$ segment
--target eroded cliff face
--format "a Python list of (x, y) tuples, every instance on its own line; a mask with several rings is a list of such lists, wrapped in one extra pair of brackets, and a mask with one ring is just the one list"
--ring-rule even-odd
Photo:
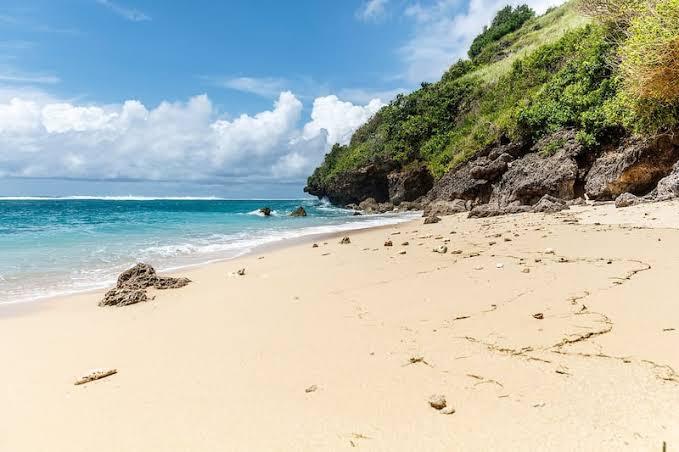
[[(419, 201), (415, 207), (442, 213), (469, 210), (482, 206), (483, 216), (498, 213), (510, 213), (531, 210), (547, 211), (558, 208), (561, 202), (573, 202), (586, 197), (593, 200), (610, 201), (627, 192), (640, 197), (655, 192), (659, 181), (672, 173), (674, 165), (679, 161), (679, 132), (645, 139), (626, 137), (619, 138), (615, 143), (595, 149), (587, 149), (578, 142), (575, 130), (565, 129), (548, 136), (531, 145), (524, 143), (497, 144), (479, 152), (475, 158), (450, 171), (435, 182), (424, 165), (410, 165), (406, 170), (393, 163), (372, 164), (336, 177), (324, 187), (305, 187), (307, 192), (341, 205), (356, 204), (371, 198), (378, 203), (390, 203), (396, 206), (407, 202), (409, 209), (414, 201)], [(665, 180), (662, 193), (673, 193), (673, 185)]]

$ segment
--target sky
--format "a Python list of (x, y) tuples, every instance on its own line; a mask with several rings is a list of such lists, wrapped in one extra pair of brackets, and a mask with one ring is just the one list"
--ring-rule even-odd
[(417, 88), (424, 81), (435, 81), (455, 60), (464, 57), (471, 41), (505, 4), (527, 3), (540, 14), (562, 0), (352, 0), (238, 1), (64, 0), (4, 0), (0, 5), (0, 196), (70, 196), (75, 195), (214, 196), (236, 198), (301, 198), (304, 182), (334, 143), (347, 144), (354, 130), (397, 95)]

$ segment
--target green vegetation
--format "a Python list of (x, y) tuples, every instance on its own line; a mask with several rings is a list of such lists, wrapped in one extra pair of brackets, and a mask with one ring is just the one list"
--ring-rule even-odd
[[(471, 58), (454, 63), (437, 83), (422, 83), (421, 88), (408, 95), (400, 95), (357, 130), (348, 146), (335, 145), (322, 164), (310, 178), (310, 183), (323, 183), (345, 172), (374, 161), (394, 160), (402, 165), (423, 161), (437, 178), (486, 147), (503, 140), (532, 142), (559, 129), (575, 128), (580, 142), (591, 147), (608, 142), (626, 132), (650, 134), (679, 126), (679, 36), (679, 0), (582, 0), (582, 4), (569, 3), (538, 17), (526, 6), (502, 9), (492, 23), (473, 43), (469, 53)], [(545, 153), (555, 152), (564, 143), (551, 143)]]
[(497, 49), (493, 49), (501, 38), (518, 29), (527, 21), (535, 16), (535, 12), (526, 5), (517, 6), (515, 9), (508, 5), (497, 13), (492, 22), (490, 27), (484, 27), (483, 32), (473, 40), (468, 53), (469, 57), (473, 60), (483, 62), (484, 58), (478, 59), (481, 54), (490, 49), (491, 51), (486, 53), (497, 53)]

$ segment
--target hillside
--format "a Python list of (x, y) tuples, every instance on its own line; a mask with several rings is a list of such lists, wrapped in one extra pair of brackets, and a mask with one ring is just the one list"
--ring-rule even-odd
[[(537, 18), (529, 7), (504, 8), (471, 46), (468, 58), (454, 63), (437, 83), (423, 83), (421, 88), (407, 95), (398, 96), (355, 132), (348, 146), (335, 145), (309, 179), (305, 190), (339, 204), (358, 203), (371, 197), (380, 202), (412, 201), (429, 192), (429, 199), (470, 200), (476, 205), (498, 199), (497, 187), (512, 160), (534, 153), (547, 160), (565, 149), (577, 167), (566, 191), (547, 187), (524, 199), (515, 198), (511, 202), (534, 204), (544, 193), (570, 199), (586, 194), (603, 199), (618, 196), (620, 189), (644, 196), (671, 169), (679, 154), (672, 138), (662, 139), (679, 125), (679, 93), (676, 88), (679, 74), (679, 0), (659, 0), (654, 3), (627, 0), (595, 1), (579, 4), (570, 2)], [(623, 184), (617, 189), (609, 189), (614, 180), (601, 181), (608, 189), (584, 190), (594, 164), (601, 155), (616, 150), (624, 153), (624, 147), (635, 146), (646, 170), (650, 165), (642, 159), (666, 152), (639, 184)], [(478, 177), (472, 176), (474, 186), (485, 181), (487, 193), (479, 196), (478, 190), (448, 190), (476, 167), (488, 167), (500, 153), (509, 155)], [(534, 162), (538, 169), (550, 163)], [(621, 168), (617, 177), (630, 168)]]

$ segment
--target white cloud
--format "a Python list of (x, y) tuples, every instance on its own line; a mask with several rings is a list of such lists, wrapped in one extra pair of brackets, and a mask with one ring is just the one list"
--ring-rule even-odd
[(322, 129), (328, 133), (327, 140), (329, 144), (339, 143), (344, 144), (348, 143), (353, 133), (358, 127), (364, 123), (384, 105), (379, 99), (373, 99), (365, 106), (361, 107), (348, 102), (341, 101), (334, 95), (320, 97), (315, 100), (313, 106), (313, 110), (311, 114), (311, 121), (304, 126), (304, 131), (303, 136), (307, 138), (317, 136)]
[(450, 65), (460, 58), (464, 58), (473, 38), (482, 31), (483, 26), (490, 23), (498, 10), (507, 5), (527, 4), (539, 14), (544, 13), (549, 7), (561, 4), (565, 0), (470, 0), (466, 7), (460, 12), (460, 2), (456, 0), (438, 0), (434, 3), (426, 5), (419, 3), (412, 5), (405, 10), (405, 15), (415, 21), (415, 32), (409, 41), (398, 50), (406, 67), (403, 78), (412, 83), (437, 80)]
[(265, 77), (261, 78), (255, 77), (237, 77), (215, 78), (206, 77), (209, 81), (218, 86), (234, 90), (258, 95), (264, 97), (272, 97), (276, 96), (282, 91), (288, 83), (286, 80), (279, 78), (273, 78)]
[(366, 22), (373, 21), (377, 21), (384, 17), (386, 10), (386, 6), (389, 0), (366, 0), (356, 13), (357, 18), (362, 21)]
[(36, 90), (10, 90), (3, 87), (0, 91), (0, 173), (5, 177), (26, 177), (107, 180), (193, 181), (203, 183), (218, 183), (252, 181), (299, 181), (308, 176), (334, 142), (347, 142), (353, 131), (378, 110), (382, 103), (376, 99), (363, 106), (341, 101), (335, 96), (317, 98), (314, 102), (310, 120), (305, 124), (301, 123), (303, 104), (292, 92), (281, 92), (271, 109), (252, 115), (242, 115), (230, 120), (222, 119), (206, 95), (194, 96), (186, 102), (164, 102), (154, 108), (148, 108), (136, 99), (113, 105), (83, 105), (58, 99)]
[(127, 20), (135, 22), (150, 21), (151, 17), (140, 11), (136, 9), (126, 7), (118, 4), (110, 0), (97, 0), (97, 3), (101, 5), (106, 7), (116, 14), (126, 19)]

